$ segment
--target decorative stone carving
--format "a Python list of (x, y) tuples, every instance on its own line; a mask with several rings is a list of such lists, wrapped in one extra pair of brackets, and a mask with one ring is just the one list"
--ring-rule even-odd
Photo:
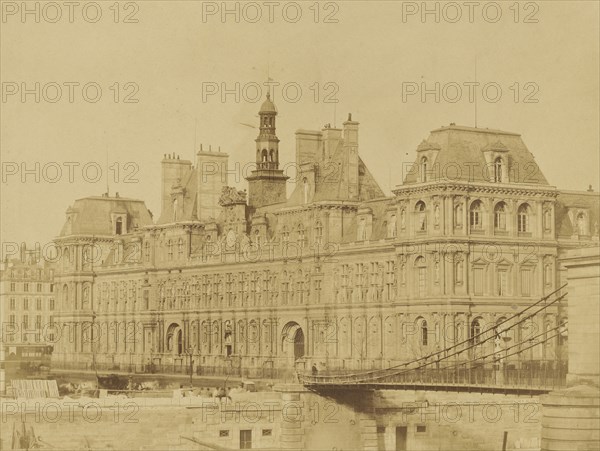
[(223, 188), (221, 195), (219, 199), (219, 205), (224, 207), (226, 206), (244, 204), (246, 203), (246, 192), (237, 190), (233, 187), (227, 186)]

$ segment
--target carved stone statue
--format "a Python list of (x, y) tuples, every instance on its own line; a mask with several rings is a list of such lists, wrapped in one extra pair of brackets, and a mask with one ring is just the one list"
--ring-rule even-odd
[(219, 206), (225, 206), (241, 204), (246, 204), (246, 191), (239, 191), (234, 187), (227, 186), (223, 188), (221, 195), (219, 199)]

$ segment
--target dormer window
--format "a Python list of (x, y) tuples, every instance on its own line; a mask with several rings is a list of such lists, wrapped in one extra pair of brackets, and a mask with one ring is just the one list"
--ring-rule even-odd
[(577, 230), (579, 235), (586, 235), (587, 233), (585, 221), (585, 215), (582, 211), (577, 215), (576, 222)]
[(307, 178), (303, 178), (303, 189), (304, 203), (306, 204), (308, 203), (308, 199), (309, 189), (308, 182)]
[(366, 226), (366, 219), (364, 218), (360, 218), (359, 221), (358, 225), (357, 238), (358, 241), (364, 241), (367, 239)]
[(503, 162), (501, 157), (497, 157), (494, 162), (494, 182), (498, 183), (502, 183), (504, 180), (504, 173)]
[(123, 232), (123, 222), (121, 217), (120, 217), (116, 219), (115, 226), (115, 234), (117, 235), (121, 235)]
[(421, 160), (420, 165), (421, 181), (423, 182), (427, 182), (427, 177), (428, 161), (427, 157), (422, 157)]

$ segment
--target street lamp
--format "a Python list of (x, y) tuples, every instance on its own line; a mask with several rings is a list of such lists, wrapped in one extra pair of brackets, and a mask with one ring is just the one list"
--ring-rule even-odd
[(189, 365), (190, 383), (190, 387), (194, 386), (193, 385), (193, 355), (195, 350), (195, 346), (189, 346), (185, 352), (185, 354), (189, 356)]

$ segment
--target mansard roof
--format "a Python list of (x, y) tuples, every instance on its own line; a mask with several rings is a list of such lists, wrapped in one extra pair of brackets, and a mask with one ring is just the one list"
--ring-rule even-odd
[[(319, 158), (320, 152), (318, 152), (311, 164), (320, 169), (316, 171), (314, 185), (314, 194), (311, 202), (325, 202), (350, 201), (363, 202), (383, 197), (384, 193), (360, 156), (358, 156), (358, 198), (349, 200), (348, 188), (345, 183), (342, 171), (344, 167), (345, 155), (344, 141), (342, 137), (337, 143), (334, 149), (330, 149), (330, 157), (325, 160)], [(298, 206), (304, 203), (303, 187), (299, 176), (294, 190), (285, 204), (278, 204), (282, 206)], [(322, 132), (302, 130), (304, 134), (311, 133), (319, 136)]]
[[(429, 137), (419, 145), (417, 158), (415, 164), (419, 162), (424, 152), (430, 151), (437, 152), (435, 159), (428, 161), (429, 182), (437, 179), (467, 182), (489, 182), (488, 167), (491, 171), (491, 161), (486, 160), (486, 153), (496, 153), (506, 160), (507, 170), (510, 175), (510, 183), (519, 183), (531, 185), (549, 185), (547, 181), (536, 163), (533, 155), (527, 148), (520, 135), (516, 133), (493, 129), (468, 127), (451, 124), (431, 131)], [(419, 181), (417, 169), (408, 172), (404, 180), (404, 184), (413, 184)], [(456, 170), (459, 165), (460, 171)]]
[(144, 201), (130, 198), (101, 196), (92, 196), (84, 198), (77, 199), (72, 206), (67, 211), (67, 219), (60, 233), (60, 237), (75, 235), (112, 235), (113, 231), (112, 214), (127, 214), (127, 230), (148, 225), (152, 225), (152, 215), (145, 205)]
[(588, 191), (561, 191), (558, 196), (555, 211), (555, 223), (558, 237), (565, 236), (569, 237), (577, 233), (576, 226), (573, 222), (574, 218), (569, 217), (569, 210), (583, 210), (587, 212), (588, 216), (591, 235), (598, 235), (595, 229), (596, 225), (600, 223), (600, 193)]

